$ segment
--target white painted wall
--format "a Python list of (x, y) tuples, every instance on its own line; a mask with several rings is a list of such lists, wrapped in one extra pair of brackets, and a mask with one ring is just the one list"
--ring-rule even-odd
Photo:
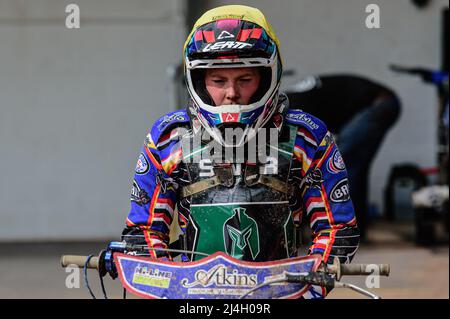
[[(442, 9), (449, 6), (448, 1), (440, 0), (433, 0), (426, 9), (420, 10), (413, 5), (410, 0), (335, 0), (284, 0), (276, 2), (269, 0), (243, 0), (238, 3), (257, 7), (264, 13), (273, 26), (281, 42), (281, 49), (286, 69), (296, 69), (297, 76), (285, 79), (284, 88), (306, 75), (340, 72), (351, 72), (365, 75), (388, 85), (397, 92), (403, 103), (403, 110), (400, 119), (387, 137), (376, 158), (371, 173), (371, 200), (382, 210), (383, 194), (391, 166), (396, 163), (411, 162), (427, 167), (436, 166), (436, 130), (437, 102), (436, 91), (433, 87), (424, 85), (418, 78), (397, 75), (388, 70), (387, 65), (393, 63), (415, 66), (419, 65), (438, 69), (441, 65), (441, 23)], [(365, 11), (366, 6), (373, 3), (380, 7), (381, 29), (366, 29), (365, 20), (368, 15)], [(234, 1), (211, 1), (209, 8), (227, 4), (234, 4)], [(340, 107), (337, 100), (336, 107)]]
[[(158, 117), (174, 108), (170, 103), (170, 88), (165, 69), (180, 60), (184, 33), (184, 0), (94, 0), (59, 1), (55, 0), (0, 0), (0, 241), (70, 239), (119, 238), (129, 209), (129, 197), (134, 166), (147, 130)], [(81, 29), (65, 29), (65, 6), (70, 3), (78, 3), (81, 13)]]

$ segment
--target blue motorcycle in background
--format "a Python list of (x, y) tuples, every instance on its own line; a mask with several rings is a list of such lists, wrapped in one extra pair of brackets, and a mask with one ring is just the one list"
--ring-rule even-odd
[(420, 67), (407, 67), (395, 65), (391, 65), (390, 68), (394, 72), (416, 76), (420, 77), (424, 83), (433, 85), (437, 87), (440, 99), (438, 107), (438, 126), (437, 139), (438, 145), (437, 150), (437, 160), (438, 166), (436, 171), (438, 176), (437, 181), (433, 184), (423, 185), (412, 193), (412, 203), (415, 213), (416, 243), (420, 245), (432, 245), (437, 242), (436, 227), (437, 223), (443, 223), (447, 233), (447, 238), (449, 233), (449, 195), (448, 172), (449, 146), (449, 73), (444, 71), (427, 69)]

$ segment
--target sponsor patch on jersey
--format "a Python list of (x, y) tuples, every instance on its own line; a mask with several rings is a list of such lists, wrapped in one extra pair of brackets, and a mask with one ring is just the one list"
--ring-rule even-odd
[(316, 169), (306, 176), (306, 184), (308, 188), (316, 188), (321, 189), (323, 181), (324, 181), (322, 173), (320, 170), (316, 168)]
[(174, 113), (169, 115), (165, 115), (161, 122), (157, 125), (158, 130), (163, 131), (168, 124), (172, 122), (181, 122), (188, 121), (188, 118), (186, 118), (184, 112), (176, 112)]
[(287, 116), (287, 118), (296, 123), (300, 124), (304, 124), (313, 130), (315, 130), (319, 128), (319, 124), (315, 122), (312, 118), (304, 113), (288, 113)]
[(149, 170), (149, 164), (143, 153), (141, 153), (138, 158), (137, 163), (135, 168), (135, 172), (138, 174), (146, 174)]
[(139, 184), (134, 179), (131, 192), (131, 196), (130, 200), (133, 202), (134, 202), (140, 206), (144, 205), (150, 202), (151, 200), (146, 191), (140, 188)]
[(327, 170), (331, 173), (336, 174), (340, 172), (345, 170), (345, 165), (342, 156), (339, 151), (339, 150), (336, 149), (333, 154), (331, 158), (328, 160), (327, 165)]
[(340, 203), (348, 201), (350, 198), (348, 180), (347, 178), (341, 180), (333, 187), (331, 191), (330, 200), (335, 203)]

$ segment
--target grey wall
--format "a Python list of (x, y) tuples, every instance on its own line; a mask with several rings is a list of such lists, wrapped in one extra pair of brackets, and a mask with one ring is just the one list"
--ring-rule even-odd
[[(275, 6), (272, 0), (244, 1), (240, 3), (256, 7), (263, 11), (273, 26), (280, 40), (286, 69), (296, 69), (297, 76), (285, 79), (283, 87), (287, 87), (304, 76), (314, 74), (340, 72), (352, 72), (365, 75), (388, 85), (398, 93), (403, 103), (403, 111), (399, 120), (388, 136), (377, 155), (371, 173), (371, 200), (382, 210), (383, 194), (391, 165), (396, 163), (411, 162), (427, 167), (436, 166), (436, 131), (437, 103), (436, 90), (430, 86), (423, 85), (418, 78), (396, 75), (387, 69), (389, 62), (414, 66), (419, 65), (438, 69), (441, 65), (441, 10), (448, 7), (448, 0), (433, 0), (428, 8), (419, 11), (410, 0), (339, 0), (335, 1), (323, 0), (293, 0), (279, 1)], [(381, 29), (366, 29), (365, 24), (366, 15), (365, 7), (372, 2), (380, 6)], [(235, 3), (232, 1), (211, 1), (209, 7)], [(340, 107), (337, 100), (336, 107)]]
[[(167, 66), (179, 62), (185, 34), (183, 0), (126, 0), (84, 0), (68, 1), (46, 0), (0, 0), (0, 241), (22, 240), (85, 239), (119, 237), (129, 209), (129, 197), (134, 166), (147, 130), (158, 117), (176, 107), (170, 103), (170, 87), (166, 72)], [(79, 4), (81, 15), (81, 28), (69, 30), (65, 26), (65, 6), (73, 2)]]

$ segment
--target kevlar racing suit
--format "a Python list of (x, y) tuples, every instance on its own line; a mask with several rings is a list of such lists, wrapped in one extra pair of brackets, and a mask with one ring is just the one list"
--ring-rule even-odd
[[(359, 235), (352, 203), (349, 194), (347, 175), (344, 163), (332, 136), (323, 122), (311, 115), (300, 110), (289, 109), (281, 113), (275, 113), (272, 124), (279, 132), (276, 159), (268, 157), (265, 165), (257, 165), (253, 162), (229, 163), (216, 164), (205, 160), (196, 161), (191, 158), (208, 151), (204, 143), (196, 149), (191, 142), (196, 133), (195, 124), (185, 109), (172, 112), (158, 119), (147, 135), (136, 166), (131, 195), (131, 207), (122, 236), (126, 242), (142, 244), (152, 248), (169, 248), (169, 234), (174, 217), (177, 213), (179, 227), (183, 235), (181, 249), (211, 254), (217, 251), (222, 251), (238, 259), (250, 261), (267, 261), (297, 256), (297, 230), (302, 220), (306, 219), (312, 230), (312, 242), (307, 253), (322, 255), (324, 262), (331, 262), (336, 255), (342, 262), (350, 262), (359, 245)], [(303, 297), (308, 298), (323, 297), (328, 293), (325, 288), (313, 286)], [(158, 258), (172, 258), (169, 253), (161, 250), (149, 250), (150, 256)], [(182, 260), (198, 260), (202, 256), (184, 253)]]

